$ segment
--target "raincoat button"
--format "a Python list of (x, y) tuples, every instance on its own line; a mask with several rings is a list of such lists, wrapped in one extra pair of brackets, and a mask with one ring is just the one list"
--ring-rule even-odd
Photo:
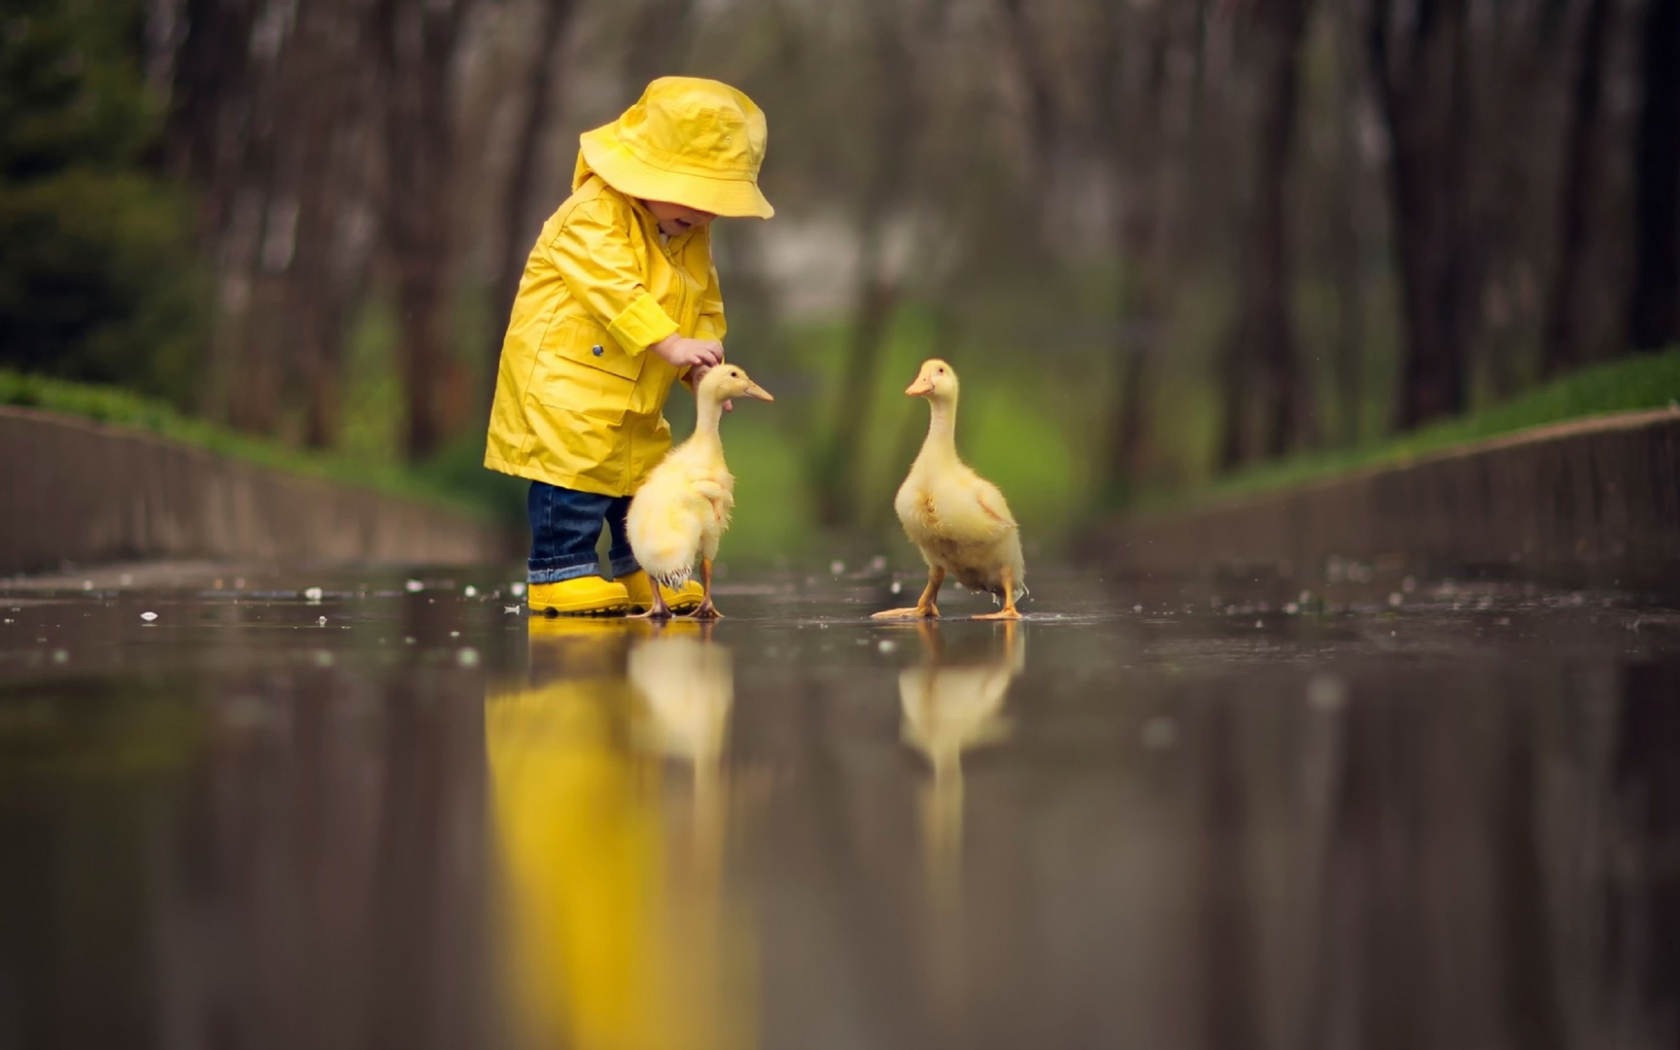
[(604, 351), (603, 346), (599, 345), (594, 345), (591, 349), (593, 355), (599, 357), (603, 355)]

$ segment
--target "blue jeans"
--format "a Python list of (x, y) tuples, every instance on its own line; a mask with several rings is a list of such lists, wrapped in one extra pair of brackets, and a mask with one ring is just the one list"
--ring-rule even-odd
[(528, 582), (548, 583), (601, 574), (596, 549), (604, 521), (611, 533), (610, 566), (613, 578), (623, 577), (639, 569), (626, 534), (626, 514), (632, 498), (607, 496), (582, 492), (533, 481), (528, 492), (528, 515), (533, 544), (528, 563)]

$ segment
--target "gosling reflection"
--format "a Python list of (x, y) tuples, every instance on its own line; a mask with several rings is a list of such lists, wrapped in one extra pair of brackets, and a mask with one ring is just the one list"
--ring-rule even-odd
[(675, 631), (690, 628), (692, 636), (668, 630), (631, 651), (628, 677), (636, 697), (636, 739), (639, 749), (689, 766), (691, 776), (692, 847), (688, 855), (695, 884), (714, 888), (719, 875), (725, 831), (722, 761), (734, 691), (730, 651), (698, 636), (710, 625), (674, 624)]
[[(655, 632), (646, 623), (530, 620), (530, 682), (492, 694), (487, 703), (486, 736), (493, 791), (493, 820), (504, 877), (502, 950), (517, 1045), (595, 1049), (739, 1047), (752, 1044), (748, 929), (721, 901), (724, 816), (722, 758), (734, 685), (728, 651), (691, 633)], [(685, 778), (664, 776), (668, 758), (691, 768)]]
[(1001, 633), (992, 638), (987, 657), (982, 663), (948, 654), (937, 625), (925, 621), (918, 626), (924, 662), (900, 673), (899, 687), (903, 717), (902, 738), (928, 758), (933, 777), (921, 790), (920, 807), (929, 876), (936, 896), (948, 900), (958, 890), (963, 816), (963, 753), (1007, 738), (1011, 725), (1001, 712), (1009, 685), (1025, 666), (1025, 638), (1016, 622), (1006, 622)]

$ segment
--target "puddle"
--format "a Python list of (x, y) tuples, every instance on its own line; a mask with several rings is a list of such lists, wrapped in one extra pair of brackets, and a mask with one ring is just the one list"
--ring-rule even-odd
[(387, 578), (276, 574), (227, 585), (1, 594), (0, 785), (0, 1046), (921, 1047), (1327, 1045), (1535, 1045), (1610, 1038), (1620, 1047), (1673, 1044), (1680, 806), (1680, 618), (1672, 604), (1619, 594), (1427, 583), (1316, 595), (1222, 583), (1224, 594), (1037, 572), (1027, 618), (1014, 625), (965, 619), (993, 607), (976, 595), (943, 595), (940, 623), (871, 622), (868, 613), (904, 602), (886, 580), (792, 575), (730, 581), (717, 625), (530, 618), (494, 573), (467, 569)]

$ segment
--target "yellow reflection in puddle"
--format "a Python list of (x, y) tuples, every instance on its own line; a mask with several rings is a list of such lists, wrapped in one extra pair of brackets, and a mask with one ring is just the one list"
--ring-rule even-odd
[[(729, 651), (704, 639), (696, 624), (675, 624), (658, 633), (642, 622), (531, 619), (529, 685), (493, 694), (487, 703), (486, 728), (494, 822), (504, 882), (503, 956), (520, 1045), (573, 1046), (581, 1050), (742, 1047), (755, 1041), (750, 927), (723, 899), (721, 880), (727, 812), (722, 761), (734, 688)], [(681, 777), (665, 777), (667, 760), (686, 767)]]
[(948, 654), (935, 623), (919, 624), (923, 662), (899, 674), (903, 740), (923, 754), (931, 767), (931, 779), (920, 788), (919, 802), (930, 903), (926, 990), (939, 1043), (956, 1046), (971, 1045), (969, 986), (969, 950), (963, 913), (962, 847), (964, 812), (963, 753), (1008, 738), (1012, 726), (1002, 712), (1008, 687), (1025, 666), (1025, 634), (1014, 622), (1003, 623), (1001, 632), (990, 636), (983, 660)]
[(1007, 738), (1011, 727), (1002, 710), (1008, 687), (1025, 666), (1025, 640), (1016, 623), (1006, 622), (984, 661), (956, 661), (947, 656), (937, 625), (925, 621), (919, 627), (924, 662), (900, 673), (899, 688), (903, 715), (902, 738), (926, 757), (932, 769), (932, 780), (921, 791), (920, 806), (929, 875), (936, 897), (947, 898), (958, 891), (963, 817), (962, 753)]

